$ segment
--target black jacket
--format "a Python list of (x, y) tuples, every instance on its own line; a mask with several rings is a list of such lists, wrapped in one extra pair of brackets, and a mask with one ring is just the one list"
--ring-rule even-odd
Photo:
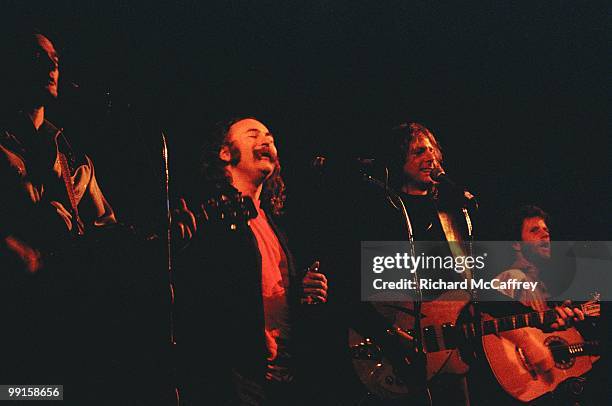
[[(234, 229), (226, 222), (210, 219), (208, 223), (202, 225), (190, 243), (179, 255), (175, 274), (176, 324), (177, 351), (179, 355), (178, 374), (182, 398), (189, 404), (217, 399), (231, 401), (235, 395), (232, 380), (232, 371), (254, 382), (263, 382), (266, 368), (266, 348), (264, 330), (261, 257), (255, 237), (246, 221), (238, 223)], [(269, 221), (287, 257), (289, 269), (289, 321), (291, 325), (291, 335), (290, 354), (296, 354), (293, 337), (298, 334), (296, 326), (300, 282), (285, 236), (274, 223), (270, 214), (266, 212)]]

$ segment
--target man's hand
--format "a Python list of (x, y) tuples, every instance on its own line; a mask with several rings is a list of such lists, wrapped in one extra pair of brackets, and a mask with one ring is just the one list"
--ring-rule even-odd
[(1, 240), (0, 249), (0, 254), (4, 254), (7, 250), (8, 257), (14, 260), (18, 263), (20, 268), (31, 274), (37, 273), (43, 267), (42, 257), (40, 252), (25, 242), (14, 236), (8, 236)]
[(500, 335), (515, 344), (520, 349), (528, 364), (532, 366), (536, 373), (540, 374), (544, 381), (549, 381), (552, 379), (551, 370), (556, 365), (550, 349), (543, 342), (539, 340), (540, 335), (535, 328), (528, 327), (502, 332)]
[(190, 240), (197, 230), (197, 223), (195, 215), (188, 207), (184, 198), (179, 198), (179, 207), (173, 210), (172, 217), (172, 233), (175, 235), (179, 235), (182, 240)]
[(315, 261), (308, 269), (302, 281), (302, 289), (301, 304), (308, 304), (325, 303), (327, 300), (327, 289), (328, 291), (327, 279), (325, 275), (318, 272), (320, 264), (319, 261)]
[(577, 307), (572, 307), (571, 301), (567, 300), (560, 306), (556, 306), (555, 310), (559, 316), (555, 322), (551, 324), (551, 328), (557, 330), (567, 328), (572, 320), (575, 322), (581, 321), (585, 319), (585, 316), (581, 309)]
[(68, 210), (59, 202), (55, 201), (50, 201), (50, 204), (55, 208), (57, 213), (62, 219), (65, 223), (68, 230), (71, 231), (73, 226), (72, 221), (72, 216)]
[(551, 379), (550, 372), (555, 365), (554, 359), (549, 348), (533, 336), (523, 337), (522, 347), (521, 347), (525, 354), (527, 359), (533, 366), (536, 372), (541, 375), (545, 381), (549, 381)]

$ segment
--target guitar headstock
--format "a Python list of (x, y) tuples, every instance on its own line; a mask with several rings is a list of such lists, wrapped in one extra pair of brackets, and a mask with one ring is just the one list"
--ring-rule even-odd
[(201, 213), (200, 217), (204, 217), (204, 222), (210, 222), (217, 224), (227, 225), (228, 228), (233, 231), (237, 230), (240, 225), (248, 224), (249, 220), (257, 216), (257, 210), (251, 198), (237, 191), (233, 192), (224, 192), (220, 191), (217, 195), (209, 198), (200, 205)]
[(581, 310), (584, 312), (585, 316), (596, 317), (600, 317), (600, 310), (601, 306), (600, 303), (601, 293), (595, 292), (590, 296), (593, 296), (591, 300), (581, 305)]

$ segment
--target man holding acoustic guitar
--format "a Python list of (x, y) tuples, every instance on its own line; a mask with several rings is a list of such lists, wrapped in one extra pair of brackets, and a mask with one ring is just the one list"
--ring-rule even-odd
[[(517, 241), (513, 242), (514, 262), (509, 269), (496, 276), (500, 281), (511, 280), (538, 282), (535, 291), (507, 289), (500, 291), (525, 306), (525, 314), (512, 316), (514, 326), (525, 326), (483, 336), (483, 349), (492, 372), (503, 389), (513, 398), (521, 402), (530, 402), (545, 395), (549, 396), (538, 400), (539, 404), (559, 404), (566, 401), (573, 401), (572, 396), (583, 390), (581, 376), (590, 370), (592, 363), (600, 357), (591, 355), (597, 352), (598, 341), (585, 341), (578, 329), (587, 316), (599, 316), (601, 306), (596, 301), (588, 302), (580, 306), (573, 306), (569, 300), (557, 306), (549, 301), (551, 294), (544, 280), (551, 280), (555, 275), (545, 274), (556, 271), (551, 266), (552, 249), (547, 214), (537, 206), (525, 205), (516, 212), (511, 225)], [(566, 390), (553, 393), (563, 382), (567, 382)]]
[[(463, 328), (474, 333), (463, 336), (465, 343), (473, 342), (475, 338), (484, 337), (485, 351), (488, 341), (504, 339), (517, 345), (525, 344), (524, 357), (529, 358), (535, 373), (540, 375), (538, 382), (548, 382), (549, 390), (553, 390), (562, 375), (553, 373), (556, 363), (552, 352), (543, 340), (538, 341), (534, 331), (541, 333), (540, 329), (532, 327), (520, 328), (520, 315), (510, 316), (513, 328), (507, 328), (502, 318), (478, 323), (479, 318), (467, 315), (471, 298), (467, 291), (449, 291), (445, 292), (428, 292), (420, 311), (424, 351), (427, 358), (426, 375), (427, 396), (421, 402), (427, 404), (479, 404), (480, 395), (489, 391), (478, 380), (478, 365), (459, 357), (457, 341), (452, 339), (451, 331), (459, 331)], [(448, 182), (443, 183), (442, 154), (438, 142), (431, 131), (419, 123), (406, 123), (394, 128), (401, 177), (391, 186), (400, 188), (398, 195), (409, 214), (414, 241), (466, 241), (472, 236), (472, 222), (466, 210), (474, 207), (474, 196)], [(379, 400), (380, 404), (400, 404), (420, 392), (414, 386), (419, 384), (419, 368), (406, 369), (397, 358), (398, 349), (385, 343), (386, 339), (375, 332), (363, 321), (350, 330), (349, 341), (354, 367), (361, 381)], [(534, 292), (523, 290), (525, 297), (509, 290), (502, 292), (536, 311), (548, 311), (546, 286), (539, 278), (538, 267), (550, 258), (550, 237), (546, 223), (546, 215), (538, 208), (531, 208), (520, 220), (519, 241), (514, 244), (516, 259), (512, 268), (495, 277), (500, 281), (539, 282)], [(411, 304), (397, 302), (379, 302), (372, 305), (391, 324), (388, 333), (405, 342), (406, 354), (410, 354), (414, 322)], [(530, 323), (525, 319), (523, 326), (535, 326), (549, 330), (566, 328), (570, 322), (584, 320), (585, 314), (594, 315), (599, 312), (597, 304), (587, 304), (577, 308), (567, 303), (553, 308), (540, 323)], [(407, 238), (400, 233), (393, 234), (393, 220), (378, 215), (375, 220), (384, 227), (378, 235), (379, 240), (399, 240)], [(505, 377), (514, 387), (520, 381), (517, 373), (506, 373)], [(511, 360), (505, 360), (498, 366), (502, 370), (511, 366)], [(368, 313), (362, 305), (359, 312), (362, 321)], [(488, 348), (495, 349), (503, 348), (501, 344), (491, 342)], [(572, 345), (582, 341), (579, 336), (569, 338)], [(464, 376), (471, 367), (469, 389)], [(524, 396), (511, 393), (517, 399), (525, 400)], [(449, 274), (440, 276), (447, 279), (458, 276)], [(477, 354), (461, 353), (469, 358)], [(545, 388), (531, 389), (532, 394)], [(449, 251), (453, 251), (454, 244), (449, 244)], [(488, 307), (482, 303), (482, 311)], [(570, 351), (579, 351), (572, 346)]]

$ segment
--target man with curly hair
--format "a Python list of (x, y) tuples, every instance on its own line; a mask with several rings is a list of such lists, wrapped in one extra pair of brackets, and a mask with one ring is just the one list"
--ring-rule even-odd
[[(263, 123), (252, 117), (233, 119), (218, 127), (204, 150), (203, 165), (204, 176), (215, 196), (221, 195), (230, 200), (238, 193), (252, 200), (254, 207), (248, 221), (232, 221), (230, 226), (213, 221), (211, 213), (200, 212), (210, 220), (196, 229), (190, 221), (178, 224), (183, 235), (191, 240), (185, 250), (177, 277), (177, 344), (182, 354), (179, 368), (183, 399), (188, 403), (221, 398), (231, 404), (284, 404), (295, 401), (294, 381), (297, 352), (295, 344), (301, 314), (300, 303), (326, 302), (328, 280), (318, 272), (318, 262), (306, 274), (298, 276), (285, 238), (273, 221), (281, 212), (285, 198), (281, 169), (273, 135)], [(205, 193), (199, 202), (205, 202), (210, 196)], [(214, 366), (213, 370), (202, 367), (204, 363)]]

